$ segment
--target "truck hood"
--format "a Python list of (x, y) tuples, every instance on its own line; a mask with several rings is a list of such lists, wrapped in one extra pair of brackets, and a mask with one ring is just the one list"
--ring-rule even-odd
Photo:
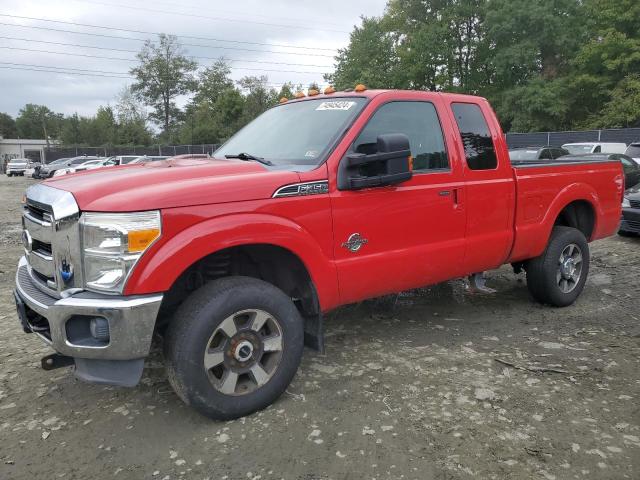
[(276, 189), (287, 184), (299, 182), (299, 176), (296, 172), (271, 170), (256, 162), (236, 160), (196, 159), (178, 159), (95, 169), (53, 178), (44, 183), (50, 186), (73, 194), (81, 210), (88, 211), (117, 212), (149, 210), (270, 198)]

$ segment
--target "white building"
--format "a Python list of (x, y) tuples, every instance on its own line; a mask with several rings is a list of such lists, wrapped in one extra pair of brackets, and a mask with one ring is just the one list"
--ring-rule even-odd
[[(45, 149), (47, 146), (47, 141), (38, 139), (5, 139), (0, 136), (0, 173), (5, 171), (5, 166), (11, 158), (28, 158), (35, 161), (42, 162), (45, 158)], [(60, 142), (51, 139), (48, 145), (53, 146)]]

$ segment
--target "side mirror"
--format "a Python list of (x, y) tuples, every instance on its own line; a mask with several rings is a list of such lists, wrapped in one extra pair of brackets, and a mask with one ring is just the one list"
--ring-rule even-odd
[(338, 190), (352, 190), (384, 186), (400, 183), (412, 179), (412, 174), (410, 162), (411, 153), (409, 139), (402, 133), (378, 135), (376, 145), (376, 153), (367, 154), (361, 153), (350, 153), (341, 161), (338, 172)]

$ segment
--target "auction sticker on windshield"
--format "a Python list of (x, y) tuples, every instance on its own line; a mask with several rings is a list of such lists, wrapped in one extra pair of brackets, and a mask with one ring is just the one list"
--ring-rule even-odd
[(348, 110), (357, 103), (353, 101), (331, 101), (327, 102), (323, 102), (315, 109), (319, 111), (336, 110)]

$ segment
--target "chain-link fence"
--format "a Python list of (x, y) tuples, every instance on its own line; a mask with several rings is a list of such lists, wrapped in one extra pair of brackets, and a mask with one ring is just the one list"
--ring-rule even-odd
[(70, 158), (84, 155), (91, 156), (107, 157), (117, 155), (129, 155), (170, 156), (185, 154), (210, 154), (218, 148), (219, 144), (201, 144), (199, 145), (168, 145), (128, 147), (86, 147), (82, 146), (60, 147), (55, 147), (49, 148), (44, 151), (45, 162), (48, 163), (61, 158)]
[(552, 145), (553, 146), (560, 146), (567, 143), (590, 142), (615, 142), (628, 144), (640, 141), (640, 128), (626, 128), (622, 129), (611, 129), (580, 131), (552, 132), (512, 133), (508, 133), (506, 136), (509, 148), (528, 147)]

